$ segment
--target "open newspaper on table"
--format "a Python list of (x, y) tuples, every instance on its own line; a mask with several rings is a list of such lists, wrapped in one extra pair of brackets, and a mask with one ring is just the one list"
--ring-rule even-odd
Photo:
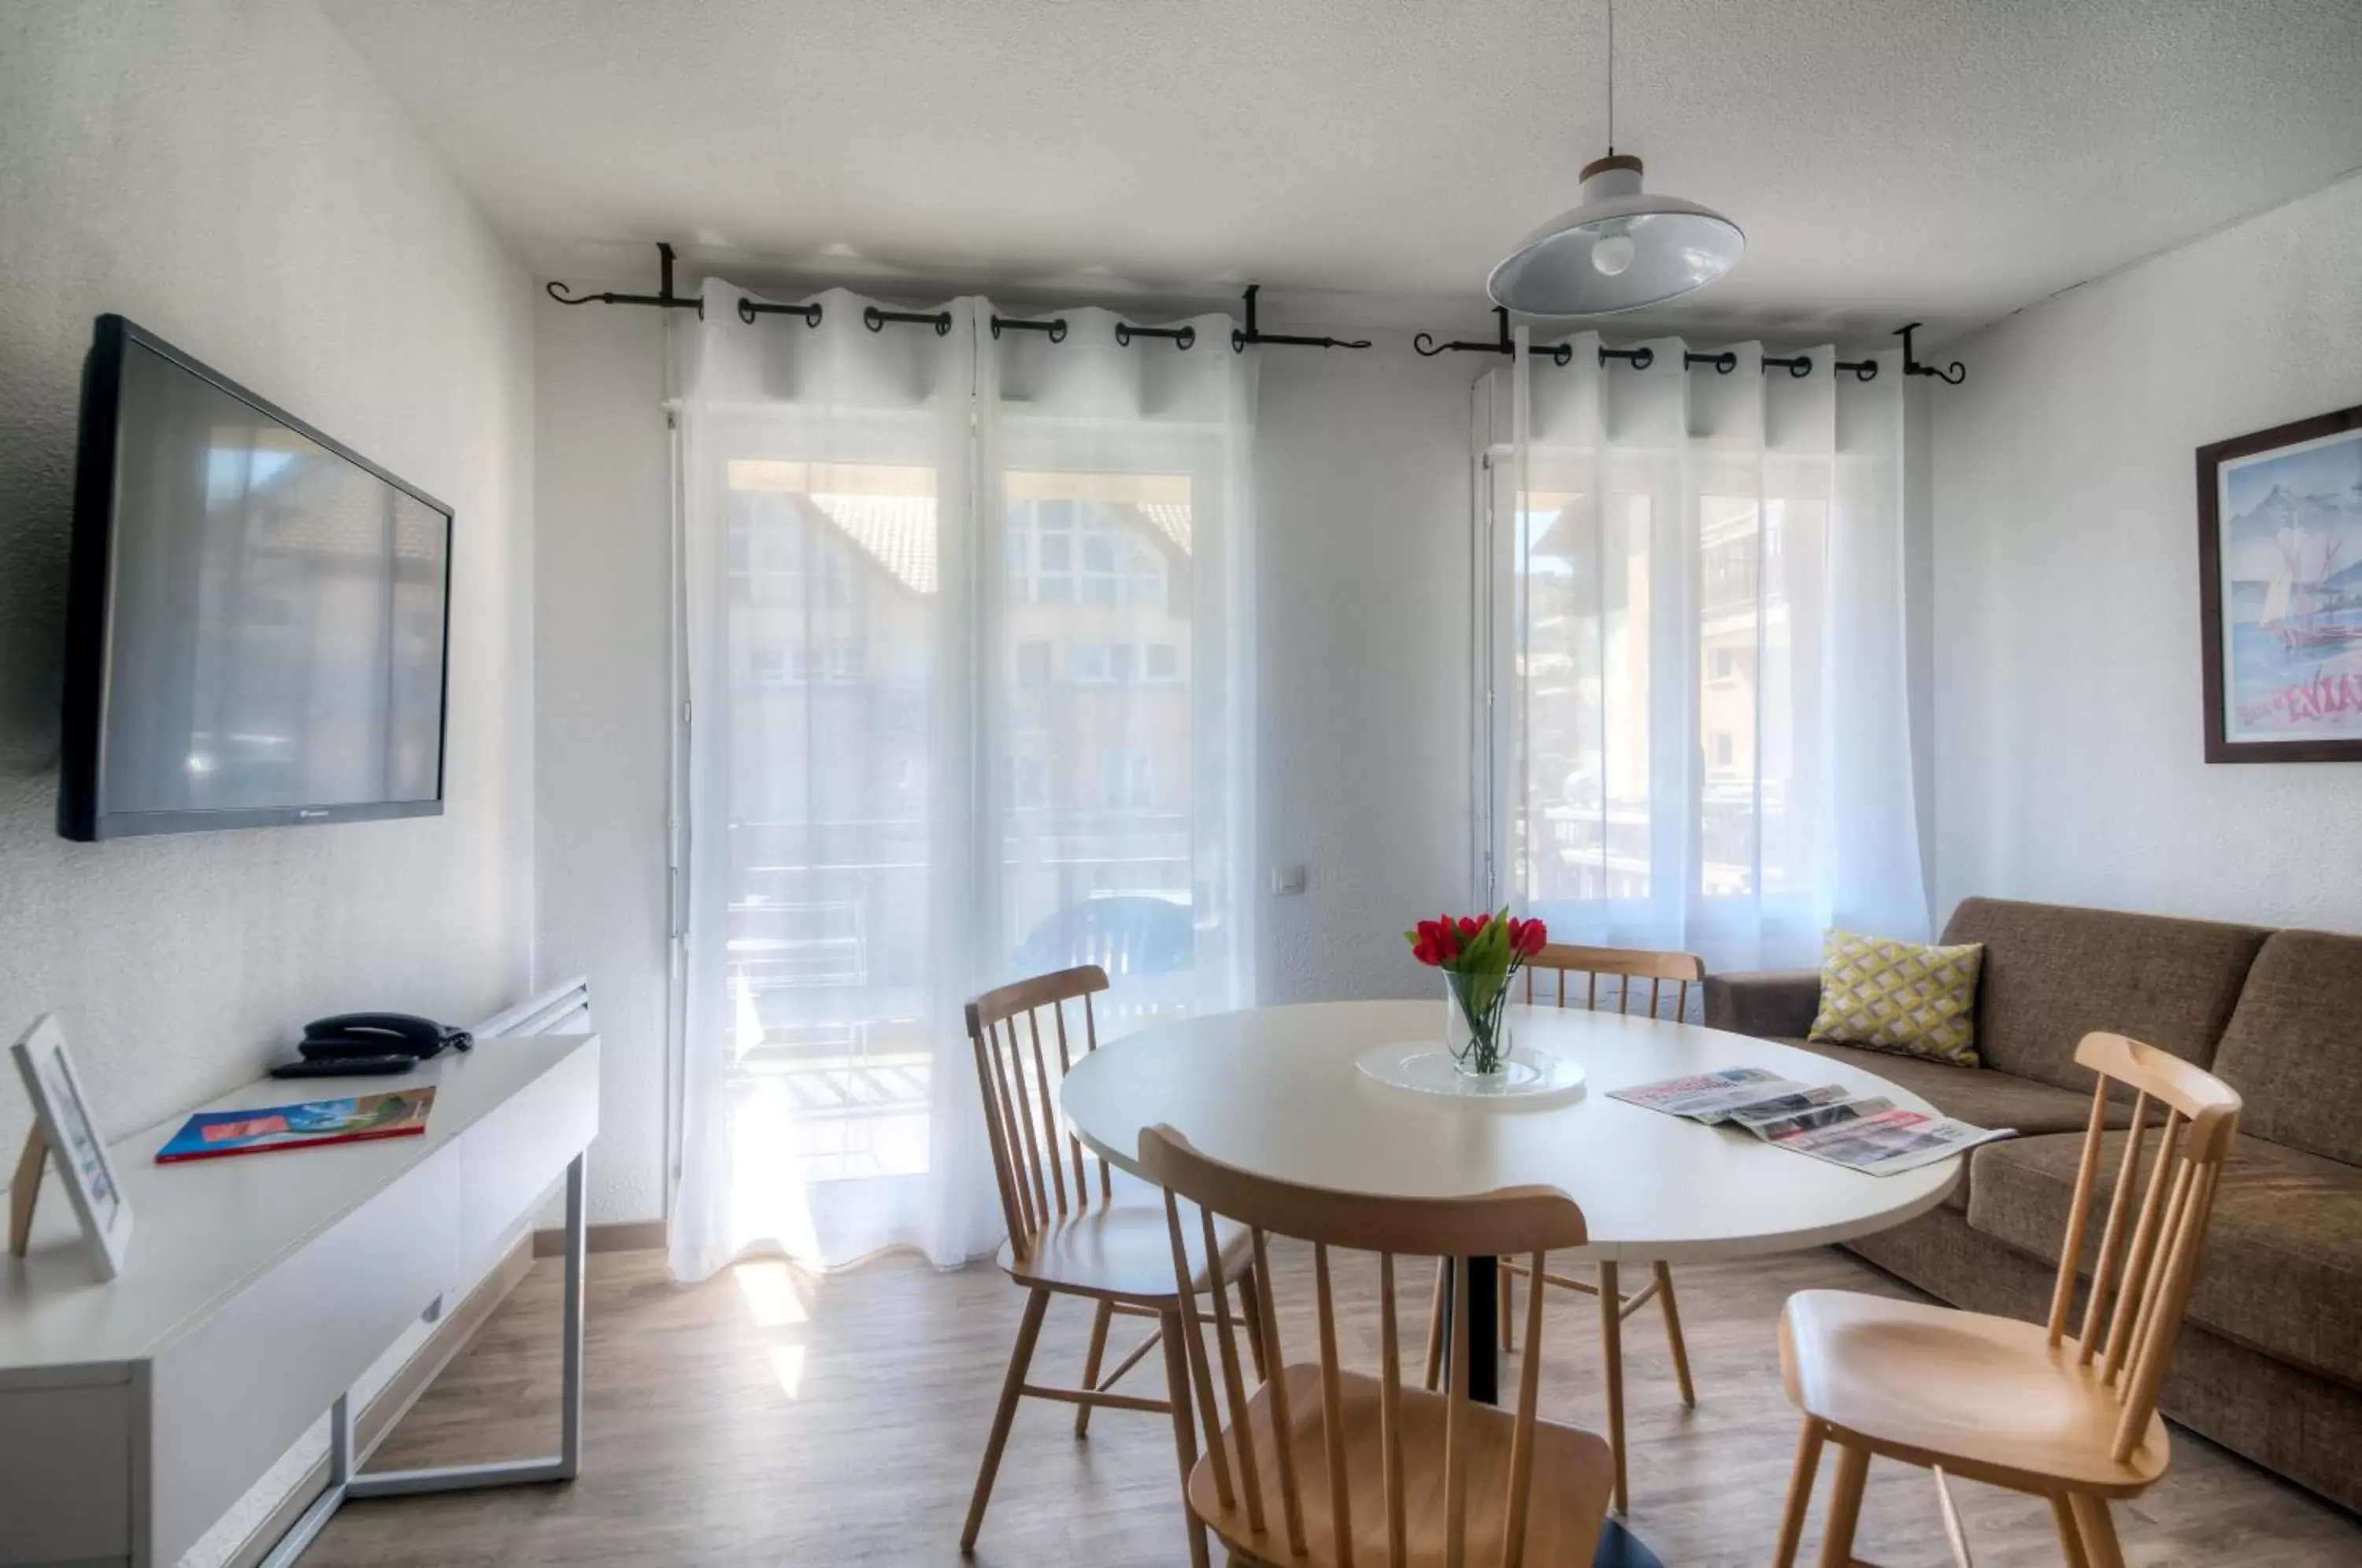
[(1729, 1124), (1783, 1148), (1871, 1174), (1893, 1175), (1944, 1158), (1981, 1143), (2014, 1136), (2014, 1129), (1989, 1130), (1932, 1113), (1898, 1108), (1883, 1097), (1862, 1097), (1837, 1085), (1807, 1085), (1762, 1068), (1737, 1067), (1610, 1091), (1611, 1098), (1709, 1124)]

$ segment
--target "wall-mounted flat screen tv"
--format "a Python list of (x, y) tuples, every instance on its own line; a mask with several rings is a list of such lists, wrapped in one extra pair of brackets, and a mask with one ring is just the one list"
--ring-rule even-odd
[(129, 322), (101, 315), (85, 370), (72, 557), (59, 828), (78, 839), (439, 813), (443, 793), (452, 513), (448, 507)]

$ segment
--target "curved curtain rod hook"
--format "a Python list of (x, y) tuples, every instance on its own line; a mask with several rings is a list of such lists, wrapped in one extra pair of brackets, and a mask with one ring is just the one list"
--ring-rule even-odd
[(1907, 376), (1928, 376), (1952, 385), (1961, 384), (1965, 378), (1965, 366), (1959, 360), (1952, 361), (1947, 370), (1916, 360), (1913, 346), (1913, 334), (1924, 324), (1914, 322), (1897, 329), (1895, 335), (1903, 337), (1904, 356), (1904, 373)]
[(1436, 357), (1445, 351), (1444, 346), (1435, 343), (1431, 334), (1421, 331), (1414, 337), (1413, 345), (1415, 351), (1422, 357)]

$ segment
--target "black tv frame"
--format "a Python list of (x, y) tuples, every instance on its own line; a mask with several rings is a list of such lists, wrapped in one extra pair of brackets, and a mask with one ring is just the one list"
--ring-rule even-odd
[[(78, 841), (278, 825), (306, 825), (435, 815), (444, 812), (448, 745), (454, 515), (451, 507), (117, 314), (98, 315), (83, 379), (70, 568), (57, 824), (61, 836)], [(120, 399), (124, 357), (136, 347), (157, 354), (441, 514), (445, 527), (444, 623), (435, 794), (427, 800), (197, 811), (130, 812), (110, 811), (101, 794), (114, 624), (115, 501), (119, 467)]]

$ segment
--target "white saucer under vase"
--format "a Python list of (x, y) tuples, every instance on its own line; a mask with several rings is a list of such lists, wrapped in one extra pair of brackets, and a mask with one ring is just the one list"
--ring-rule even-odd
[(1355, 1064), (1359, 1073), (1392, 1088), (1443, 1099), (1481, 1101), (1534, 1103), (1567, 1097), (1582, 1088), (1586, 1075), (1579, 1065), (1552, 1052), (1528, 1047), (1515, 1048), (1498, 1074), (1479, 1077), (1462, 1071), (1451, 1053), (1432, 1040), (1387, 1043), (1359, 1054)]

